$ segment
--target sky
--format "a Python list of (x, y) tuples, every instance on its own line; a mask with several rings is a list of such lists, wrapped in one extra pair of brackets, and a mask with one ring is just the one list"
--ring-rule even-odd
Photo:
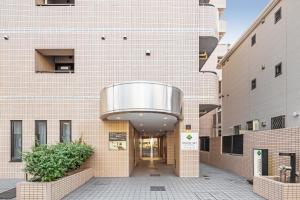
[(240, 38), (240, 37), (254, 21), (267, 5), (270, 1), (271, 0), (227, 0), (227, 7), (225, 10), (225, 14), (223, 18), (227, 21), (227, 31), (224, 37), (221, 41), (221, 43), (228, 44), (233, 44), (236, 40)]

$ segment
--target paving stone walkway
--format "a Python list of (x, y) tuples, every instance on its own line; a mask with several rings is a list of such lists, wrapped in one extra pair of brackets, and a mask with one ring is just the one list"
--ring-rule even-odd
[[(263, 199), (252, 192), (252, 186), (243, 178), (207, 165), (201, 164), (201, 176), (198, 178), (180, 178), (173, 175), (170, 170), (168, 172), (167, 166), (158, 164), (154, 167), (147, 168), (147, 164), (145, 162), (135, 169), (132, 177), (128, 178), (92, 178), (89, 182), (64, 198), (67, 200), (75, 199), (96, 200), (128, 200), (155, 200), (161, 199), (190, 200), (261, 200)], [(152, 189), (165, 190), (167, 191), (149, 191)], [(154, 187), (151, 186), (161, 186), (163, 187)]]
[[(23, 180), (21, 179), (0, 179), (0, 194), (3, 192), (7, 191), (16, 187), (16, 184), (21, 181)], [(4, 198), (1, 198), (1, 194), (0, 196), (0, 198), (1, 200)]]

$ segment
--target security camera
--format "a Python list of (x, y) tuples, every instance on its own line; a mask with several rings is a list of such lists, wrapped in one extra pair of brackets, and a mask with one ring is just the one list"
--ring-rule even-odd
[(9, 38), (6, 34), (3, 38), (6, 40), (10, 39)]

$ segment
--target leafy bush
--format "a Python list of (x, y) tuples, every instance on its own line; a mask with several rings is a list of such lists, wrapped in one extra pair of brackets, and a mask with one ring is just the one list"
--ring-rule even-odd
[(77, 169), (94, 153), (92, 147), (80, 141), (69, 143), (59, 143), (55, 145), (43, 145), (37, 146), (32, 148), (32, 152), (27, 152), (23, 154), (23, 159), (25, 162), (25, 167), (24, 171), (29, 174), (33, 176), (32, 181), (37, 181), (46, 182), (53, 181), (65, 176), (67, 173)]

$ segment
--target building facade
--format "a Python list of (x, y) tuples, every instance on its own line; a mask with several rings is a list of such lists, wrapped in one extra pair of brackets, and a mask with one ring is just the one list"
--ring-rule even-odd
[(160, 156), (166, 159), (166, 164), (173, 164), (175, 174), (182, 177), (194, 177), (199, 175), (199, 148), (184, 149), (182, 143), (187, 137), (191, 142), (199, 133), (199, 106), (204, 106), (207, 112), (218, 107), (218, 77), (216, 73), (206, 72), (199, 72), (212, 54), (224, 32), (224, 21), (220, 20), (226, 6), (226, 0), (164, 1), (155, 0), (149, 1), (132, 0), (128, 1), (114, 1), (48, 0), (22, 1), (0, 1), (0, 113), (0, 127), (1, 131), (0, 148), (0, 178), (23, 178), (24, 174), (22, 170), (21, 153), (28, 150), (37, 143), (44, 144), (73, 141), (81, 138), (95, 148), (95, 153), (86, 165), (93, 167), (95, 176), (128, 177), (141, 158), (141, 140), (145, 137), (159, 138), (161, 149)]
[(222, 98), (223, 106), (223, 133), (226, 135), (237, 134), (239, 129), (246, 130), (265, 130), (281, 128), (299, 127), (300, 123), (299, 115), (300, 109), (299, 98), (300, 84), (295, 84), (300, 74), (298, 67), (299, 47), (299, 43), (296, 36), (299, 31), (300, 24), (297, 19), (297, 13), (296, 8), (299, 8), (299, 1), (272, 1), (272, 2), (244, 35), (224, 58), (222, 62), (223, 82)]
[(300, 76), (299, 64), (300, 50), (300, 44), (297, 38), (300, 32), (300, 25), (298, 8), (300, 7), (300, 1), (278, 0), (273, 0), (269, 4), (245, 33), (232, 47), (221, 61), (219, 66), (222, 70), (222, 138), (210, 138), (208, 151), (200, 153), (200, 161), (225, 169), (232, 171), (240, 175), (251, 179), (254, 175), (254, 154), (255, 150), (268, 150), (267, 162), (268, 160), (267, 175), (279, 175), (279, 166), (290, 166), (290, 159), (279, 155), (281, 153), (296, 153), (296, 170), (299, 171), (300, 163), (300, 135), (299, 128), (300, 122), (299, 113), (300, 109), (299, 98), (300, 85), (296, 83)]

